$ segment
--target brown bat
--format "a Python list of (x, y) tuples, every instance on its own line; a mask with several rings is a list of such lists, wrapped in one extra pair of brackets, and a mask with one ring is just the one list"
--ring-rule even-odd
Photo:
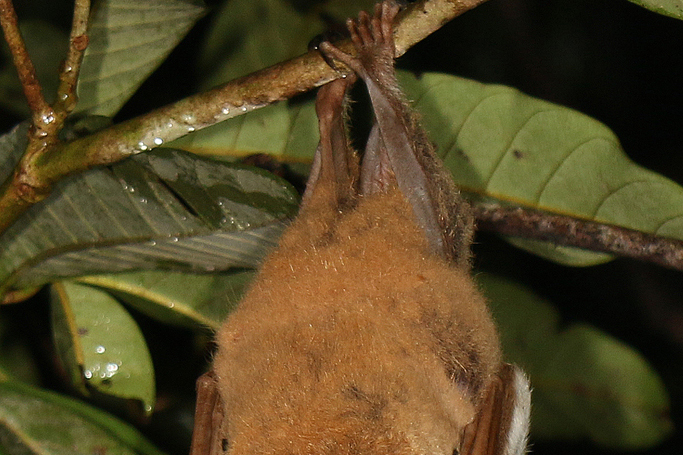
[(281, 238), (278, 248), (268, 257), (237, 310), (231, 314), (217, 335), (218, 350), (211, 373), (200, 378), (192, 455), (271, 455), (516, 455), (525, 453), (531, 395), (525, 375), (516, 367), (502, 363), (497, 333), (486, 303), (470, 275), (469, 257), (474, 220), (404, 99), (395, 79), (392, 22), (398, 11), (396, 4), (387, 0), (376, 7), (373, 17), (361, 12), (357, 21), (349, 20), (348, 26), (358, 57), (347, 55), (329, 43), (321, 43), (320, 51), (350, 67), (366, 84), (376, 117), (362, 162), (348, 145), (345, 122), (345, 96), (356, 75), (334, 81), (319, 90), (316, 103), (321, 139), (299, 214)]

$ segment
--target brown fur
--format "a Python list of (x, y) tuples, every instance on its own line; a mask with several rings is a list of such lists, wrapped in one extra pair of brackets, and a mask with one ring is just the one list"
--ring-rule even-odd
[(279, 249), (269, 257), (249, 293), (218, 334), (219, 351), (214, 366), (226, 412), (230, 453), (316, 454), (389, 453), (450, 454), (459, 442), (459, 431), (472, 420), (481, 395), (500, 364), (496, 332), (484, 302), (468, 275), (430, 252), (423, 233), (413, 219), (409, 206), (398, 190), (361, 199), (356, 207), (340, 215), (327, 209), (309, 210), (294, 222), (282, 238)]
[(386, 2), (376, 9), (371, 28), (369, 16), (361, 14), (359, 28), (349, 27), (360, 56), (357, 60), (327, 46), (332, 54), (357, 71), (369, 89), (382, 137), (366, 153), (370, 158), (368, 169), (359, 170), (357, 156), (347, 147), (342, 104), (349, 82), (337, 81), (319, 90), (317, 106), (322, 138), (300, 214), (284, 234), (277, 249), (268, 257), (246, 296), (218, 333), (214, 369), (224, 413), (218, 436), (230, 455), (371, 455), (450, 455), (461, 446), (464, 428), (474, 420), (502, 364), (496, 331), (484, 300), (469, 275), (468, 255), (472, 225), (469, 210), (458, 194), (403, 99), (393, 76), (393, 44), (390, 27), (397, 7)]

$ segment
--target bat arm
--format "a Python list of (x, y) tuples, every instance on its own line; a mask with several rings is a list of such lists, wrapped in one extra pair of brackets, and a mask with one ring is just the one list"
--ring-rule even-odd
[[(382, 147), (377, 147), (384, 152), (389, 163), (382, 163), (383, 157), (381, 153), (377, 156), (368, 156), (369, 152), (377, 155), (379, 150), (367, 149), (364, 161), (369, 158), (375, 162), (380, 161), (380, 168), (387, 167), (392, 170), (398, 187), (411, 205), (418, 224), (423, 230), (433, 250), (439, 255), (447, 256), (438, 215), (436, 204), (429, 190), (430, 186), (430, 181), (415, 153), (413, 139), (407, 135), (411, 130), (405, 123), (405, 116), (396, 109), (398, 101), (393, 102), (388, 94), (370, 77), (364, 78), (375, 113), (378, 134)], [(361, 188), (366, 180), (370, 180), (374, 177), (361, 174)]]

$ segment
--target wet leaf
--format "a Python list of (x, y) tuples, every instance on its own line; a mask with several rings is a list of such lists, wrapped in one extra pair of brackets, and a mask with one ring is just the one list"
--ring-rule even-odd
[(491, 307), (498, 322), (506, 359), (523, 367), (529, 376), (534, 390), (532, 396), (532, 432), (539, 438), (589, 439), (603, 446), (623, 450), (635, 450), (651, 447), (662, 441), (672, 428), (668, 415), (670, 405), (668, 396), (659, 376), (640, 354), (613, 337), (585, 324), (574, 324), (561, 330), (558, 312), (548, 303), (523, 286), (499, 277), (479, 274), (478, 280), (491, 301)]
[(155, 401), (154, 371), (147, 345), (139, 328), (126, 309), (108, 293), (93, 287), (65, 281), (52, 284), (51, 300), (53, 333), (58, 354), (73, 383), (86, 396), (93, 391), (125, 400), (133, 400), (140, 403), (140, 413), (151, 414)]
[[(605, 125), (579, 112), (531, 97), (509, 87), (485, 84), (449, 75), (429, 73), (418, 78), (402, 72), (400, 80), (406, 92), (422, 115), (424, 125), (438, 145), (438, 152), (460, 186), (466, 190), (509, 202), (547, 211), (625, 227), (662, 236), (683, 239), (683, 188), (669, 179), (636, 165), (625, 155), (617, 138)], [(605, 261), (605, 254), (574, 253), (578, 250), (559, 247), (540, 249), (545, 256), (557, 261), (574, 265), (589, 265)], [(518, 240), (516, 244), (538, 253), (537, 244)]]
[(203, 4), (200, 0), (101, 0), (95, 4), (93, 17), (89, 30), (89, 44), (85, 53), (79, 76), (77, 113), (83, 113), (113, 116), (135, 91), (139, 86), (168, 55), (205, 11)]
[(657, 13), (679, 19), (683, 19), (683, 0), (628, 0), (641, 6)]
[(163, 455), (133, 427), (115, 418), (84, 403), (50, 392), (30, 387), (19, 382), (9, 381), (4, 382), (0, 379), (0, 450), (10, 454), (22, 453), (63, 455), (82, 454), (128, 454)]
[(141, 269), (174, 269), (188, 271), (214, 271), (237, 267), (255, 267), (274, 243), (283, 227), (282, 221), (297, 211), (298, 197), (294, 189), (284, 181), (260, 169), (215, 161), (171, 149), (156, 149), (109, 167), (89, 171), (60, 183), (49, 198), (33, 207), (0, 237), (0, 282), (5, 280), (5, 290), (12, 282), (17, 288), (37, 285), (64, 277)]
[(101, 275), (82, 277), (78, 281), (105, 289), (121, 300), (133, 306), (139, 310), (163, 322), (188, 326), (216, 329), (229, 312), (233, 310), (241, 298), (245, 288), (249, 283), (255, 272), (249, 270), (232, 272), (205, 274), (195, 274), (161, 271), (149, 271), (107, 275)]

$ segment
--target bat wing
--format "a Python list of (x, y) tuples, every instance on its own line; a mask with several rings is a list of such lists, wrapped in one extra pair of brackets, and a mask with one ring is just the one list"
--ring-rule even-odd
[(497, 376), (491, 384), (486, 394), (480, 410), (474, 421), (465, 428), (459, 455), (523, 455), (526, 451), (530, 414), (530, 403), (531, 395), (529, 382), (522, 370), (512, 364), (504, 364)]
[(223, 404), (218, 391), (215, 374), (211, 371), (201, 376), (197, 381), (197, 401), (195, 411), (195, 421), (193, 431), (190, 455), (221, 455), (226, 449), (227, 440), (223, 440), (222, 423), (223, 425)]

